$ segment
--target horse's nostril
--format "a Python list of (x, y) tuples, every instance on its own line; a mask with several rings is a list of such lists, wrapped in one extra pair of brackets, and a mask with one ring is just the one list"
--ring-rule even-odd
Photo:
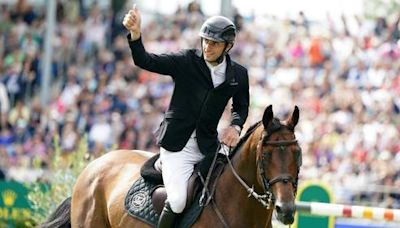
[(278, 205), (277, 206), (276, 204), (275, 209), (277, 213), (281, 213), (282, 211), (281, 207)]
[(290, 203), (283, 203), (283, 204), (278, 202), (277, 204), (276, 202), (275, 208), (277, 213), (281, 213), (286, 215), (290, 215), (294, 214), (294, 213), (296, 209), (295, 205)]
[(295, 208), (292, 204), (288, 203), (279, 203), (279, 202), (275, 205), (275, 209), (277, 213), (277, 217), (279, 221), (286, 225), (289, 225), (293, 223), (294, 221), (294, 216)]

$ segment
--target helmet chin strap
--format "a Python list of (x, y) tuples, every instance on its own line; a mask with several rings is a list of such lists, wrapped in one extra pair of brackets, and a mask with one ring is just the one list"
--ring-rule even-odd
[(223, 60), (226, 53), (224, 52), (223, 52), (220, 57), (217, 58), (214, 62), (218, 63), (216, 64), (221, 64)]

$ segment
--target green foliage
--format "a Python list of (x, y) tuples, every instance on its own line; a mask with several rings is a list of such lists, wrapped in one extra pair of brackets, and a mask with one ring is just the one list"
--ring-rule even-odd
[[(58, 138), (54, 139), (55, 150), (54, 151), (54, 155), (49, 166), (49, 173), (52, 175), (45, 180), (42, 180), (28, 185), (31, 190), (28, 196), (32, 209), (32, 221), (27, 222), (26, 226), (33, 227), (37, 224), (43, 223), (46, 219), (58, 206), (61, 202), (72, 194), (72, 189), (78, 175), (90, 161), (88, 152), (87, 139), (85, 136), (79, 143), (76, 151), (71, 152), (67, 159), (63, 157)], [(37, 167), (40, 167), (41, 160), (37, 160), (34, 162)]]

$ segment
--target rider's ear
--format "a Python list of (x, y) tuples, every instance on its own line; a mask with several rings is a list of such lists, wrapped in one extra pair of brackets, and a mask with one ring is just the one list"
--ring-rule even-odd
[(294, 131), (294, 129), (298, 122), (299, 118), (299, 110), (297, 106), (295, 106), (294, 110), (291, 117), (287, 122), (287, 126), (288, 126), (290, 130)]

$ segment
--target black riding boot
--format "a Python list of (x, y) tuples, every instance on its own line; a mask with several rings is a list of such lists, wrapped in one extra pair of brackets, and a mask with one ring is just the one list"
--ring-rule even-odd
[(157, 227), (158, 228), (173, 228), (175, 224), (175, 220), (178, 214), (173, 212), (168, 202), (166, 202), (161, 214), (160, 217)]

